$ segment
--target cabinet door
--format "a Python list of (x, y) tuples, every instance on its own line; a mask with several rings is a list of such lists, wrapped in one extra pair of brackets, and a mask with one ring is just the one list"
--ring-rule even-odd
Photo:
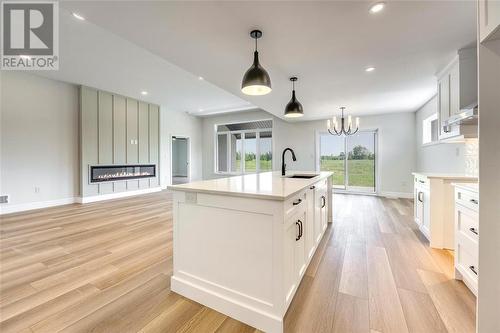
[(449, 75), (449, 89), (450, 95), (449, 99), (450, 103), (450, 115), (456, 115), (460, 113), (460, 88), (459, 65), (458, 61), (452, 68)]
[[(496, 37), (498, 37), (500, 29), (500, 1), (496, 0), (479, 0), (478, 6), (479, 14), (479, 27), (480, 43), (488, 39), (493, 39)], [(495, 37), (492, 37), (493, 34)]]
[(298, 277), (295, 258), (296, 254), (297, 239), (299, 235), (299, 226), (295, 217), (294, 217), (285, 223), (284, 255), (284, 269), (285, 299), (285, 303), (288, 304), (291, 300), (292, 295), (294, 290), (298, 284)]
[(421, 224), (424, 232), (428, 237), (430, 234), (430, 191), (426, 189), (425, 188), (422, 192), (422, 222)]
[(313, 254), (313, 250), (315, 245), (314, 228), (314, 188), (310, 188), (306, 193), (306, 201), (307, 205), (306, 210), (306, 219), (304, 227), (305, 247), (306, 247), (307, 261), (309, 261)]
[(423, 212), (423, 198), (422, 200), (423, 193), (421, 188), (417, 186), (415, 186), (414, 204), (415, 209), (414, 210), (414, 219), (416, 224), (417, 224), (420, 228), (422, 224)]
[(438, 81), (438, 102), (440, 122), (440, 134), (446, 134), (443, 129), (443, 125), (445, 121), (449, 118), (450, 114), (449, 91), (449, 74), (446, 74), (442, 79)]
[(305, 245), (306, 219), (305, 213), (299, 215), (296, 221), (297, 225), (299, 228), (299, 235), (296, 240), (294, 257), (295, 265), (295, 276), (297, 280), (297, 284), (299, 283), (300, 279), (304, 272), (306, 267), (306, 255), (307, 257)]
[(314, 240), (316, 244), (320, 242), (321, 238), (322, 224), (322, 217), (321, 219), (322, 210), (321, 208), (322, 204), (321, 193), (322, 193), (321, 189), (317, 189), (315, 190), (314, 211)]
[(324, 192), (322, 197), (321, 215), (322, 218), (321, 223), (321, 234), (326, 230), (328, 222), (328, 209), (326, 192)]

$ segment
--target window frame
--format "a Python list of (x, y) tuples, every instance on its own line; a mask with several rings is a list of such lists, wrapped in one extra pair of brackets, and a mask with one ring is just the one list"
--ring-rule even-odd
[[(424, 146), (432, 145), (440, 143), (439, 142), (439, 117), (437, 112), (426, 117), (421, 121), (422, 135), (420, 139), (421, 141), (421, 145)], [(438, 121), (437, 127), (436, 140), (432, 141), (432, 124), (434, 121)], [(426, 134), (427, 134), (429, 135), (428, 139), (430, 140), (425, 142), (426, 138)]]
[[(272, 119), (266, 119), (262, 120), (256, 120), (233, 123), (215, 124), (214, 127), (214, 173), (222, 175), (238, 175), (260, 173), (260, 132), (271, 132), (271, 154), (274, 150), (274, 139), (273, 128), (260, 128), (244, 130), (226, 131), (217, 131), (218, 126), (262, 121), (270, 120)], [(245, 140), (246, 133), (256, 133), (256, 168), (255, 172), (245, 172)], [(236, 171), (231, 171), (231, 134), (240, 134), (242, 142), (241, 145), (241, 157), (240, 170)], [(226, 134), (226, 145), (227, 167), (226, 165), (227, 171), (219, 171), (219, 150), (218, 139), (219, 135), (223, 135)], [(271, 164), (274, 165), (274, 159), (273, 157)], [(271, 166), (271, 171), (274, 169)], [(265, 172), (269, 172), (267, 169)]]

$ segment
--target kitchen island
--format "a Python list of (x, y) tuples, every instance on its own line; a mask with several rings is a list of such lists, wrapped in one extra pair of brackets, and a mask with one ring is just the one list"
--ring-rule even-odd
[(168, 187), (174, 192), (173, 205), (173, 274), (170, 288), (175, 292), (266, 332), (283, 332), (283, 319), (311, 259), (323, 235), (328, 223), (332, 221), (332, 193), (331, 172), (312, 173), (294, 172), (283, 177), (280, 173), (269, 172), (196, 182)]

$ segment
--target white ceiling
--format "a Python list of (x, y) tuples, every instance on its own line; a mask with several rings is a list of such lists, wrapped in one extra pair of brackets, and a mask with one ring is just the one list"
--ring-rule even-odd
[[(220, 88), (205, 80), (199, 80), (199, 76), (193, 74), (170, 63), (164, 59), (90, 22), (77, 20), (68, 11), (60, 10), (60, 27), (59, 38), (60, 50), (59, 54), (60, 62), (58, 71), (37, 71), (39, 75), (72, 83), (85, 85), (166, 106), (170, 110), (182, 111), (196, 114), (200, 112), (206, 114), (251, 109), (256, 108), (248, 102)], [(142, 96), (141, 91), (147, 91), (148, 95)]]
[[(137, 1), (69, 1), (61, 4), (66, 10), (77, 12), (87, 18), (87, 22), (63, 22), (61, 34), (61, 76), (70, 77), (72, 81), (91, 81), (94, 87), (117, 78), (108, 77), (119, 71), (118, 83), (114, 82), (113, 89), (118, 85), (120, 91), (144, 89), (153, 91), (149, 98), (160, 96), (165, 105), (197, 114), (200, 108), (206, 110), (250, 108), (253, 104), (281, 117), (284, 107), (290, 98), (289, 76), (298, 75), (297, 96), (305, 108), (305, 119), (327, 118), (342, 105), (347, 106), (349, 112), (360, 115), (414, 111), (435, 94), (435, 74), (451, 60), (459, 48), (469, 45), (475, 40), (476, 13), (474, 1), (389, 1), (384, 11), (375, 15), (367, 13), (371, 2), (364, 1), (326, 2), (303, 1), (159, 2)], [(253, 42), (247, 34), (254, 28), (260, 28), (265, 35), (259, 42), (261, 62), (271, 75), (273, 90), (268, 96), (250, 97), (240, 93), (241, 77), (252, 61)], [(106, 41), (107, 35), (99, 32), (89, 21), (125, 39), (118, 38), (111, 44)], [(94, 70), (97, 53), (104, 65)], [(75, 36), (85, 36), (84, 46), (80, 47), (82, 40), (72, 40)], [(377, 69), (369, 74), (363, 71), (369, 65)], [(205, 82), (198, 81), (197, 76), (205, 77)], [(142, 50), (125, 40), (129, 41), (146, 49)], [(86, 29), (95, 31), (87, 36)], [(191, 73), (184, 73), (177, 66)]]

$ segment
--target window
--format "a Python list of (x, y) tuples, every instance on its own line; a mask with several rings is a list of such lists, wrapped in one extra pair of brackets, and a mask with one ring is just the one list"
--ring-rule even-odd
[(215, 167), (217, 173), (234, 173), (234, 174), (263, 172), (272, 170), (272, 121), (269, 120), (232, 124), (216, 125), (215, 129), (216, 133), (216, 158)]
[(435, 142), (439, 141), (438, 140), (438, 135), (439, 131), (438, 124), (438, 114), (436, 113), (428, 117), (422, 121), (422, 144), (427, 144)]

